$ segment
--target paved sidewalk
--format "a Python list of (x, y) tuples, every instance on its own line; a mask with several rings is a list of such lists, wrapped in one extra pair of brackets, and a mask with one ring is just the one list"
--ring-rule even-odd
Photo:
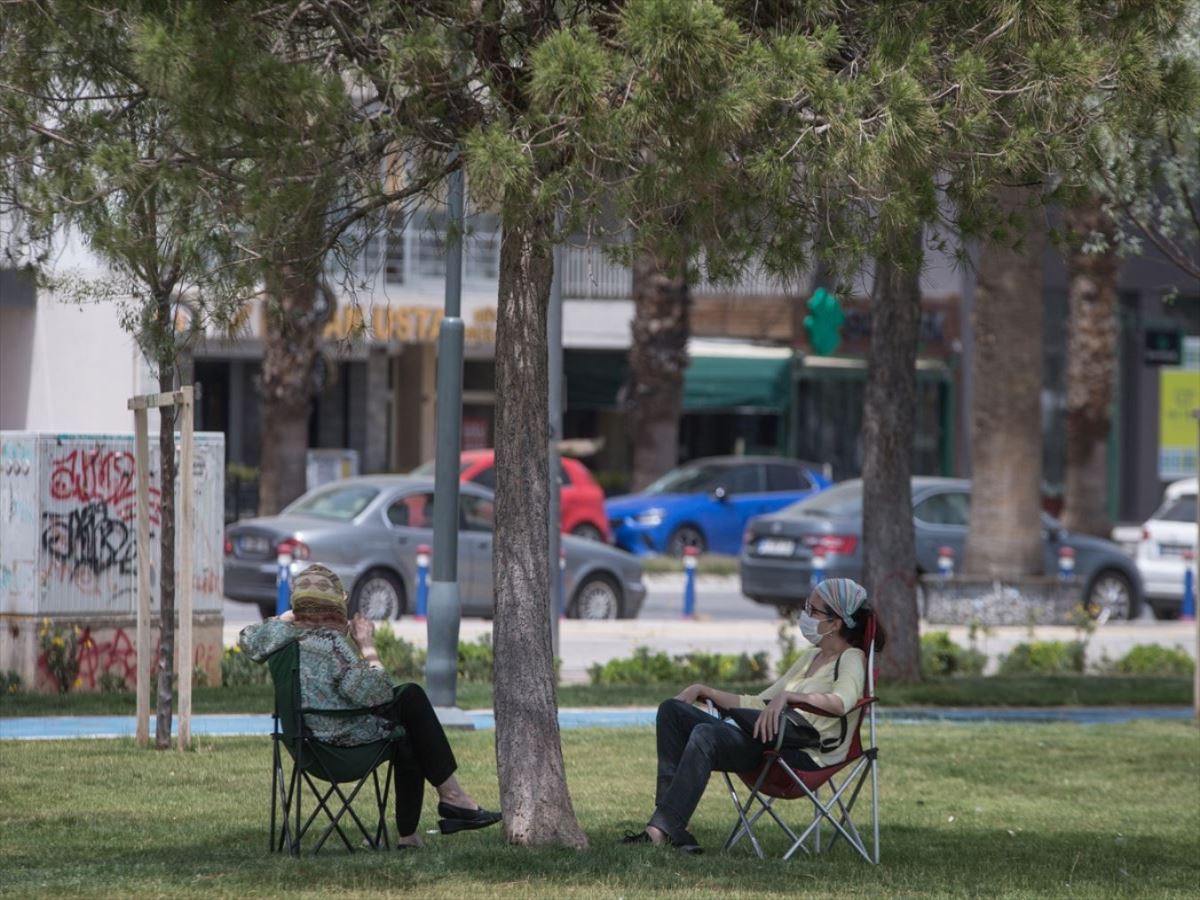
[[(943, 722), (974, 723), (1000, 722), (1102, 724), (1120, 724), (1140, 719), (1171, 720), (1189, 720), (1193, 712), (1187, 707), (987, 708), (899, 707), (881, 709), (878, 714), (881, 721), (909, 725)], [(29, 717), (0, 719), (0, 740), (37, 740), (99, 738), (132, 738), (136, 734), (133, 716), (81, 716), (77, 717)], [(559, 711), (560, 727), (564, 729), (587, 728), (648, 727), (653, 725), (657, 709), (650, 707), (564, 708)], [(271, 716), (263, 714), (200, 714), (192, 717), (192, 734), (197, 736), (269, 735), (272, 725)], [(466, 714), (476, 729), (489, 730), (496, 726), (492, 710), (467, 710)], [(174, 729), (179, 721), (176, 715), (172, 720)]]
[[(587, 668), (614, 658), (627, 657), (640, 645), (675, 655), (694, 650), (709, 652), (744, 653), (766, 652), (773, 663), (781, 655), (778, 634), (780, 621), (718, 621), (642, 618), (631, 620), (591, 621), (561, 620), (560, 629), (563, 684), (588, 683)], [(1181, 646), (1195, 658), (1197, 652), (1195, 623), (1140, 621), (1105, 624), (1095, 630), (1088, 642), (1088, 662), (1099, 662), (1103, 657), (1116, 660), (1138, 644), (1158, 644), (1169, 647)], [(978, 639), (978, 648), (989, 656), (989, 673), (995, 670), (999, 657), (1009, 652), (1015, 644), (1031, 640), (1028, 626), (995, 627)], [(390, 624), (397, 635), (418, 646), (426, 646), (426, 624), (406, 617)], [(1033, 640), (1077, 640), (1078, 632), (1069, 626), (1040, 626), (1033, 629)], [(459, 639), (469, 642), (492, 632), (492, 622), (478, 619), (463, 619)], [(970, 644), (966, 626), (922, 626), (922, 631), (948, 631), (954, 641), (964, 646)], [(240, 625), (226, 625), (223, 639), (228, 647), (236, 642)], [(804, 643), (795, 628), (791, 629), (798, 644)]]

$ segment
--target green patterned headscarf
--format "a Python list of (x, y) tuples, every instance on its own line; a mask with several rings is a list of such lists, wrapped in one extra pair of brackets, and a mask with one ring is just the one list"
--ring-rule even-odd
[(853, 580), (848, 578), (823, 579), (814, 590), (822, 599), (829, 608), (838, 614), (847, 626), (855, 627), (854, 615), (868, 600), (867, 590)]
[(308, 617), (323, 617), (331, 615), (346, 616), (347, 608), (346, 594), (338, 577), (328, 568), (319, 564), (309, 566), (295, 578), (292, 588), (291, 605), (297, 616)]

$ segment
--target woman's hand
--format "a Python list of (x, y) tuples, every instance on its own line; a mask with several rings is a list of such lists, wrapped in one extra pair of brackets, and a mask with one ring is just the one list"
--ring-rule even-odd
[(689, 686), (675, 696), (676, 699), (688, 704), (693, 704), (698, 700), (712, 692), (703, 684), (696, 683)]
[(373, 641), (374, 623), (360, 612), (356, 614), (350, 622), (350, 629), (351, 633), (359, 647), (365, 650), (368, 647), (373, 646)]
[(779, 731), (781, 714), (787, 703), (787, 695), (786, 691), (780, 691), (770, 702), (755, 721), (753, 732), (753, 736), (765, 744), (773, 744)]
[(278, 621), (291, 623), (294, 622), (295, 615), (293, 609), (289, 608), (277, 617)]

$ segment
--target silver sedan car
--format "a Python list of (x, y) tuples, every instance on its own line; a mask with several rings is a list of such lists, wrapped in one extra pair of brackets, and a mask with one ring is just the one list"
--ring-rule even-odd
[[(224, 587), (229, 599), (257, 604), (265, 616), (275, 613), (277, 555), (286, 552), (294, 558), (293, 571), (318, 562), (336, 572), (350, 594), (349, 613), (361, 611), (371, 619), (391, 619), (416, 610), (417, 547), (432, 544), (433, 481), (428, 478), (380, 475), (350, 479), (319, 487), (296, 500), (278, 515), (245, 520), (226, 528), (224, 547)], [(567, 616), (591, 619), (637, 617), (646, 594), (641, 563), (631, 554), (596, 542), (563, 535), (562, 544), (565, 549), (564, 593)], [(492, 493), (471, 483), (461, 486), (458, 579), (463, 615), (490, 617), (494, 613), (492, 562), (494, 509)]]

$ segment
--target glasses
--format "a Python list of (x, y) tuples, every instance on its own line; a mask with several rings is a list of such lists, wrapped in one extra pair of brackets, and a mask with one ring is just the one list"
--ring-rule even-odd
[(838, 618), (837, 614), (827, 608), (823, 609), (814, 608), (810, 600), (805, 602), (804, 611), (811, 616), (831, 620)]

